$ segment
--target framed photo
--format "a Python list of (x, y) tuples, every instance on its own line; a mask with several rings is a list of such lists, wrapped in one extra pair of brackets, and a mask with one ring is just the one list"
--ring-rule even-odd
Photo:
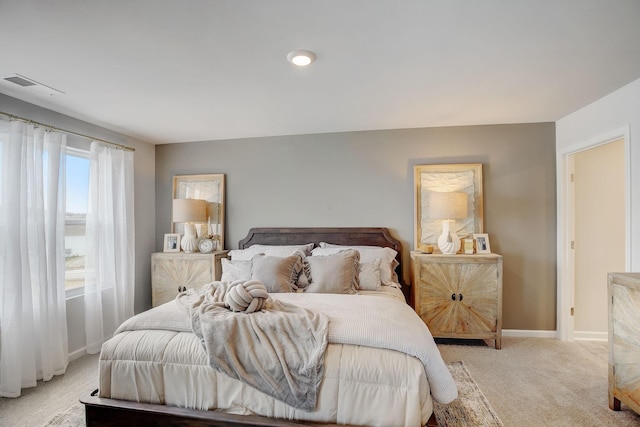
[(491, 253), (490, 246), (490, 244), (488, 234), (475, 234), (473, 235), (476, 245), (476, 253)]
[(435, 193), (462, 192), (467, 194), (467, 217), (463, 219), (457, 219), (450, 224), (451, 232), (455, 232), (460, 238), (470, 237), (477, 233), (483, 233), (483, 199), (482, 176), (482, 164), (436, 164), (432, 165), (414, 165), (414, 190), (415, 196), (414, 203), (415, 223), (414, 228), (415, 248), (428, 244), (435, 245), (443, 229), (442, 219), (436, 217), (431, 201), (431, 195)]
[[(173, 177), (173, 199), (203, 199), (207, 201), (207, 236), (219, 236), (220, 247), (224, 249), (225, 211), (225, 174), (203, 174), (201, 175), (177, 175)], [(172, 223), (171, 228), (172, 233), (184, 233), (184, 223)], [(200, 232), (199, 236), (202, 234), (202, 230), (196, 227)]]
[(168, 233), (164, 235), (164, 241), (163, 252), (180, 252), (180, 245), (181, 235), (178, 233)]

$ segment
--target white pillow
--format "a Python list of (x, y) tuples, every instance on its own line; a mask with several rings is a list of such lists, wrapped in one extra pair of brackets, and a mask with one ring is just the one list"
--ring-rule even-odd
[(256, 254), (264, 254), (268, 256), (285, 257), (293, 255), (295, 252), (299, 252), (304, 256), (309, 255), (315, 243), (309, 243), (302, 245), (253, 245), (246, 249), (242, 249), (230, 250), (228, 255), (230, 256), (232, 260), (251, 260)]
[(396, 258), (397, 252), (389, 247), (365, 246), (344, 246), (320, 242), (320, 248), (316, 248), (312, 251), (312, 255), (324, 255), (331, 254), (344, 249), (356, 249), (360, 254), (360, 262), (374, 262), (376, 258), (381, 258), (380, 269), (381, 282), (385, 285), (393, 285), (399, 281), (395, 269), (399, 264)]
[(221, 266), (222, 268), (221, 281), (225, 281), (230, 283), (236, 280), (251, 280), (251, 269), (252, 265), (251, 260), (232, 260), (225, 258), (221, 258)]
[(359, 289), (367, 291), (381, 291), (382, 287), (380, 275), (380, 268), (381, 258), (377, 258), (374, 262), (359, 263)]

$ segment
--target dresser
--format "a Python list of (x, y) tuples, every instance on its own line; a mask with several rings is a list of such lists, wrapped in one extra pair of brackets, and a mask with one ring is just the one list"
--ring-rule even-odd
[(152, 306), (158, 306), (175, 298), (178, 293), (190, 288), (198, 288), (203, 285), (221, 279), (221, 258), (226, 257), (228, 250), (209, 253), (181, 253), (166, 252), (153, 253), (151, 258)]
[(411, 252), (411, 276), (415, 309), (418, 314), (428, 326), (433, 336), (442, 338), (495, 339), (495, 349), (501, 349), (502, 315), (502, 256), (495, 254), (476, 254), (470, 255), (462, 254), (448, 255)]
[(608, 328), (609, 354), (608, 383), (609, 407), (614, 410), (621, 410), (621, 402), (640, 415), (640, 273), (608, 273), (608, 303), (609, 307)]

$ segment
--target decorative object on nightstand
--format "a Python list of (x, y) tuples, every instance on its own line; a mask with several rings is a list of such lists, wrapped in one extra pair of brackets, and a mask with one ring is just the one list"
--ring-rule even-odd
[(192, 254), (178, 253), (168, 253), (160, 252), (152, 254), (151, 263), (152, 305), (154, 307), (175, 299), (178, 293), (191, 288), (198, 288), (204, 285), (220, 279), (221, 275), (221, 258), (226, 257), (228, 251), (218, 251), (210, 253), (196, 253)]
[(473, 237), (476, 244), (475, 243), (476, 248), (476, 252), (479, 254), (486, 254), (491, 253), (489, 238), (488, 234), (474, 234)]
[(467, 254), (474, 254), (475, 240), (472, 238), (467, 238), (463, 239), (464, 243), (463, 242), (464, 253)]
[(216, 245), (215, 244), (214, 240), (213, 240), (209, 238), (201, 238), (199, 241), (198, 248), (201, 253), (210, 253), (214, 251)]
[(456, 231), (450, 232), (451, 225), (457, 219), (463, 219), (467, 217), (467, 194), (463, 192), (431, 192), (430, 195), (431, 218), (442, 219), (442, 233), (437, 240), (440, 251), (444, 254), (454, 254), (458, 252), (461, 244), (460, 239)]
[(201, 199), (173, 199), (172, 214), (172, 222), (179, 222), (184, 223), (184, 235), (181, 240), (181, 246), (184, 252), (189, 253), (197, 252), (198, 246), (198, 240), (195, 222), (206, 222), (206, 201)]
[(181, 235), (177, 233), (168, 233), (164, 235), (164, 239), (163, 252), (180, 252), (180, 245)]
[(214, 246), (214, 250), (221, 250), (224, 248), (219, 247), (221, 238), (219, 227), (220, 227), (221, 209), (222, 207), (220, 203), (212, 202), (207, 202), (207, 236), (213, 240)]
[(452, 255), (433, 254), (429, 255), (414, 251), (411, 255), (411, 278), (414, 295), (413, 299), (416, 311), (426, 324), (434, 337), (449, 338), (468, 338), (495, 339), (495, 349), (501, 349), (502, 309), (502, 256), (496, 254)]
[(608, 273), (608, 341), (609, 345), (608, 370), (608, 385), (609, 407), (614, 410), (619, 411), (623, 403), (640, 415), (640, 343), (638, 339), (640, 335), (640, 273)]

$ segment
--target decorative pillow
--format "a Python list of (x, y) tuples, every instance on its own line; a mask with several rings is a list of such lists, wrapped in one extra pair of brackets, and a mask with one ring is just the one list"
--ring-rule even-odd
[(287, 257), (268, 256), (263, 254), (255, 255), (252, 260), (251, 279), (262, 281), (266, 287), (269, 293), (278, 293), (291, 292), (297, 290), (296, 281), (302, 267), (302, 256), (297, 253)]
[(238, 249), (229, 251), (229, 255), (232, 260), (251, 260), (256, 254), (264, 254), (269, 256), (286, 257), (292, 255), (294, 252), (299, 251), (305, 256), (309, 255), (314, 246), (314, 242), (302, 245), (253, 245), (246, 249)]
[(300, 289), (306, 288), (311, 282), (311, 273), (309, 264), (306, 257), (303, 260), (302, 267), (296, 281), (297, 288)]
[(378, 258), (372, 262), (359, 263), (359, 290), (376, 291), (381, 291), (382, 287), (380, 275), (380, 268), (381, 258)]
[(399, 264), (396, 258), (397, 252), (389, 247), (367, 246), (344, 246), (320, 242), (320, 248), (316, 248), (312, 251), (312, 255), (326, 255), (340, 250), (349, 249), (359, 250), (361, 262), (372, 262), (377, 258), (381, 258), (380, 271), (382, 284), (387, 285), (392, 285), (398, 282), (398, 278), (395, 269)]
[(251, 264), (252, 264), (250, 260), (232, 260), (225, 258), (221, 258), (221, 266), (222, 268), (221, 281), (225, 281), (230, 283), (237, 280), (249, 280), (251, 277)]
[(359, 287), (359, 251), (347, 249), (337, 253), (324, 256), (313, 256), (306, 258), (311, 274), (311, 283), (306, 287), (305, 292), (314, 293), (323, 293), (352, 294), (356, 293)]

